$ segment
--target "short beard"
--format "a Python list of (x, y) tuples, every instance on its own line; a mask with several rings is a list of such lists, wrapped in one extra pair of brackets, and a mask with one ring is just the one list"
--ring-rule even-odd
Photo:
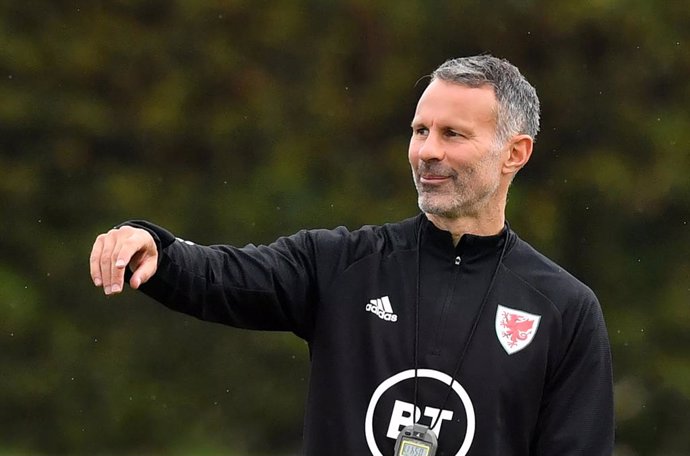
[(452, 204), (448, 205), (437, 204), (431, 200), (430, 195), (426, 194), (420, 194), (418, 197), (418, 205), (421, 211), (426, 214), (433, 215), (443, 218), (450, 219), (459, 218), (469, 212), (454, 200)]
[[(448, 198), (450, 200), (439, 201), (433, 193), (418, 189), (418, 206), (424, 213), (437, 216), (448, 219), (454, 219), (462, 217), (474, 216), (478, 215), (485, 202), (488, 198), (488, 194), (475, 200), (471, 201), (467, 197), (463, 198), (457, 193)], [(441, 199), (444, 196), (439, 195)]]
[[(426, 164), (422, 162), (413, 177), (414, 183), (418, 193), (418, 206), (424, 213), (448, 219), (454, 219), (462, 217), (478, 217), (483, 211), (486, 206), (496, 193), (500, 184), (500, 180), (490, 181), (484, 187), (476, 187), (477, 173), (486, 175), (487, 169), (481, 169), (490, 166), (501, 149), (493, 149), (485, 162), (480, 163), (478, 168), (471, 168), (463, 170), (460, 174), (451, 170), (446, 169), (437, 163)], [(419, 180), (419, 176), (424, 173), (450, 175), (452, 188), (438, 189), (431, 187), (427, 189)]]

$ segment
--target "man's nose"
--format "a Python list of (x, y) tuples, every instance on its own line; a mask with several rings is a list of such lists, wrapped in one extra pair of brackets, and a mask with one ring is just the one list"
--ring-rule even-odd
[(430, 132), (425, 139), (419, 150), (419, 158), (424, 161), (431, 161), (435, 160), (440, 161), (445, 157), (445, 152), (443, 144), (439, 137), (439, 135), (433, 132)]

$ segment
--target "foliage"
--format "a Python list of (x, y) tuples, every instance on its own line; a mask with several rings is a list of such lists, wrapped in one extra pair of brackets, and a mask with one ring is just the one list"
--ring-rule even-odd
[(44, 1), (0, 3), (0, 361), (0, 452), (42, 454), (249, 454), (294, 452), (299, 447), (308, 358), (303, 342), (289, 335), (251, 333), (203, 323), (169, 312), (134, 293), (108, 300), (90, 286), (86, 262), (94, 235), (127, 218), (148, 218), (196, 242), (260, 243), (302, 228), (387, 222), (416, 214), (415, 198), (405, 157), (409, 121), (422, 86), (416, 82), (446, 58), (484, 52), (506, 57), (519, 66), (537, 88), (543, 103), (542, 129), (533, 159), (512, 188), (509, 215), (513, 227), (525, 238), (593, 286), (603, 305), (614, 349), (619, 456), (689, 454), (690, 358), (690, 264), (684, 247), (690, 244), (690, 81), (690, 10), (682, 2), (501, 0), (493, 3), (408, 0), (372, 2), (358, 1), (129, 0), (84, 2)]

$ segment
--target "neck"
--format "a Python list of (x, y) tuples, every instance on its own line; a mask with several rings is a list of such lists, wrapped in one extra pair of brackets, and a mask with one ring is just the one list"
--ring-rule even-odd
[(480, 218), (476, 217), (465, 217), (449, 218), (433, 214), (426, 213), (427, 218), (438, 228), (451, 233), (454, 245), (457, 245), (464, 234), (471, 234), (481, 236), (490, 236), (495, 235), (501, 232), (505, 225), (505, 216), (502, 210), (499, 213), (486, 216)]

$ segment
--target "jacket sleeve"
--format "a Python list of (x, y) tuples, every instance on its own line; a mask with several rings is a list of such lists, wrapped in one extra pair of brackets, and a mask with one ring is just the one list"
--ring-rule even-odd
[(241, 328), (291, 331), (308, 341), (313, 329), (314, 309), (318, 293), (313, 238), (308, 231), (302, 231), (290, 237), (284, 237), (269, 245), (261, 246), (248, 245), (242, 248), (227, 246), (203, 246), (179, 239), (166, 230), (146, 221), (131, 221), (124, 224), (145, 229), (153, 235), (159, 251), (158, 269), (152, 278), (139, 288), (142, 292), (170, 308), (204, 320), (221, 323)]
[(563, 316), (563, 337), (559, 344), (560, 360), (549, 375), (542, 399), (541, 407), (531, 454), (537, 456), (610, 456), (613, 451), (614, 431), (612, 369), (609, 340), (600, 306), (591, 290), (589, 295), (584, 297), (578, 305), (571, 307)]

